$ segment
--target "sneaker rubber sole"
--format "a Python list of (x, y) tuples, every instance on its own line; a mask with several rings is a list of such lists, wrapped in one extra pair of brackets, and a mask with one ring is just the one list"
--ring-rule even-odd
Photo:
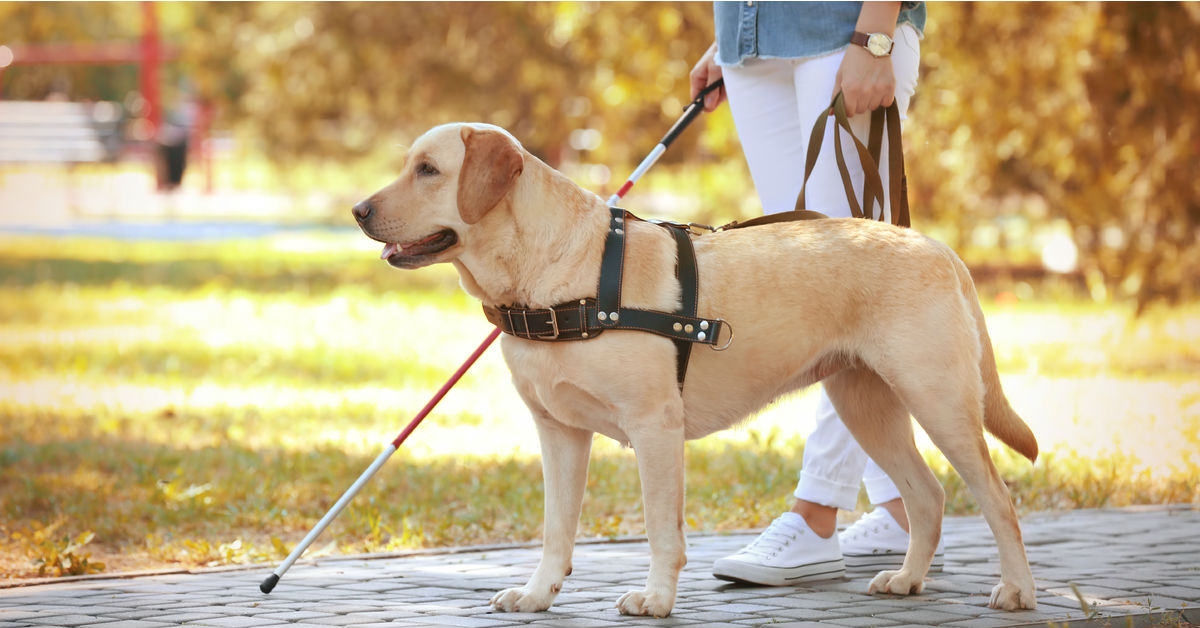
[[(893, 569), (898, 569), (902, 566), (905, 555), (904, 553), (887, 552), (872, 554), (844, 554), (845, 567), (849, 571), (873, 571)], [(929, 570), (931, 572), (942, 572), (944, 565), (944, 555), (939, 553), (935, 555)]]
[(739, 583), (772, 586), (786, 586), (802, 583), (838, 579), (844, 577), (846, 566), (844, 559), (800, 565), (795, 567), (773, 567), (753, 564), (735, 560), (721, 559), (714, 563), (713, 574), (718, 579)]

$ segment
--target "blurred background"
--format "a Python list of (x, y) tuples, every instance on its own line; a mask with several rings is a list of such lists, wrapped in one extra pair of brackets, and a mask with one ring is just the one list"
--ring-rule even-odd
[[(4, 580), (128, 569), (274, 560), (297, 540), (489, 330), (449, 268), (397, 272), (376, 259), (378, 246), (358, 234), (348, 208), (395, 177), (407, 143), (436, 123), (467, 120), (501, 124), (543, 160), (604, 197), (616, 190), (682, 111), (688, 96), (687, 72), (714, 38), (710, 3), (6, 3), (0, 5), (0, 567)], [(914, 227), (955, 247), (979, 281), (1007, 390), (1048, 453), (1032, 468), (997, 449), (998, 460), (1023, 509), (1200, 501), (1200, 307), (1200, 182), (1195, 165), (1200, 154), (1200, 5), (1193, 3), (943, 3), (930, 4), (918, 90), (904, 132)], [(329, 533), (323, 552), (375, 551), (536, 538), (542, 513), (536, 440), (496, 351), (491, 352)], [(689, 446), (689, 525), (694, 532), (762, 526), (786, 505), (814, 401), (807, 393), (781, 403), (745, 429)], [(623, 203), (643, 216), (723, 225), (761, 212), (727, 107), (694, 123)], [(626, 452), (598, 442), (581, 535), (641, 534), (636, 473)], [(948, 487), (951, 512), (973, 512), (974, 504), (936, 451), (926, 454)], [(402, 338), (397, 324), (421, 333)]]

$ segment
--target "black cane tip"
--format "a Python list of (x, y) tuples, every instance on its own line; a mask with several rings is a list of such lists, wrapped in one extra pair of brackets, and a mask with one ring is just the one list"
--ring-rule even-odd
[(280, 579), (279, 575), (273, 573), (264, 580), (260, 585), (260, 590), (265, 594), (269, 594), (275, 587)]

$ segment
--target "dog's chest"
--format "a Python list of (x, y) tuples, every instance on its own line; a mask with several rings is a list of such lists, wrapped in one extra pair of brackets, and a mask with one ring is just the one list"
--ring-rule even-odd
[(532, 411), (562, 424), (605, 435), (623, 444), (628, 444), (629, 440), (621, 424), (622, 418), (627, 413), (618, 399), (622, 388), (620, 382), (607, 380), (593, 368), (581, 368), (582, 362), (574, 358), (572, 350), (583, 347), (554, 346), (526, 341), (516, 341), (504, 344), (504, 354), (513, 376), (514, 385)]

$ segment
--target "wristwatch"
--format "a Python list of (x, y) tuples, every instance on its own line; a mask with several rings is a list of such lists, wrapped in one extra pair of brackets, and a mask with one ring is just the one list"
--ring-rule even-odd
[(849, 42), (863, 47), (869, 52), (876, 57), (882, 57), (890, 55), (894, 46), (894, 42), (891, 37), (884, 33), (879, 32), (873, 33), (863, 33), (855, 30)]

